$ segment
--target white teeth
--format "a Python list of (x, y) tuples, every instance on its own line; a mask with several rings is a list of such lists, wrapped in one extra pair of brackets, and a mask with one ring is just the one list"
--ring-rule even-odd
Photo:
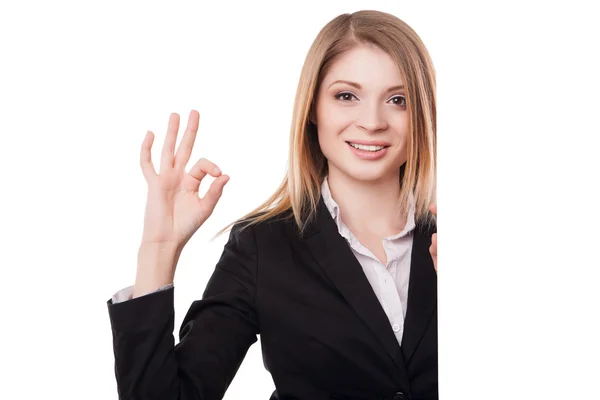
[(384, 148), (386, 146), (379, 146), (371, 145), (373, 146), (357, 144), (348, 142), (352, 147), (362, 150), (369, 151), (378, 151)]

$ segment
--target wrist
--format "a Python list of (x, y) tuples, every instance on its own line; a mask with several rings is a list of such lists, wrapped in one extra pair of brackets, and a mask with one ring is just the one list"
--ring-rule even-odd
[(162, 254), (166, 254), (170, 252), (180, 252), (181, 247), (178, 243), (174, 242), (168, 242), (164, 241), (162, 242), (158, 242), (146, 241), (142, 240), (140, 243), (139, 250), (141, 252), (150, 252)]
[(150, 293), (163, 286), (168, 284), (173, 283), (176, 266), (181, 252), (178, 246), (164, 243), (157, 244), (155, 243), (142, 243), (139, 248), (136, 278), (134, 289), (133, 298), (138, 297)]

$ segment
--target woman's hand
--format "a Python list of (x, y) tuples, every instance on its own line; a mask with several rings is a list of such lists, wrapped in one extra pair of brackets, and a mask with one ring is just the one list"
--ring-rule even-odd
[[(175, 148), (179, 125), (179, 115), (175, 113), (170, 114), (167, 132), (163, 146), (159, 174), (156, 173), (151, 159), (151, 149), (155, 135), (149, 130), (141, 147), (140, 165), (148, 185), (148, 192), (145, 212), (142, 245), (147, 246), (160, 245), (181, 250), (191, 237), (212, 213), (222, 193), (223, 188), (229, 179), (215, 164), (203, 158), (199, 159), (188, 173), (185, 169), (190, 157), (199, 125), (199, 112), (191, 110), (184, 135), (175, 154)], [(203, 198), (198, 196), (200, 182), (208, 174), (216, 178)]]
[[(432, 243), (429, 249), (433, 262), (436, 273), (437, 271), (437, 233), (432, 234)], [(430, 211), (437, 217), (437, 205), (433, 203), (430, 207)]]

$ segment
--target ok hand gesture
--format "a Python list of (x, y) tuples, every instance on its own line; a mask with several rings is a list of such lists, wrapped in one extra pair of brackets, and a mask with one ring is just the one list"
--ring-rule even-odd
[[(192, 110), (182, 139), (176, 152), (175, 147), (179, 128), (180, 116), (175, 113), (171, 114), (161, 156), (160, 169), (157, 174), (151, 159), (151, 152), (154, 136), (152, 132), (148, 132), (142, 145), (140, 160), (141, 167), (148, 186), (148, 192), (142, 243), (169, 244), (173, 247), (181, 249), (196, 231), (211, 215), (229, 179), (229, 175), (223, 175), (217, 165), (202, 157), (186, 173), (186, 166), (190, 158), (199, 125), (199, 112)], [(198, 195), (200, 184), (207, 174), (215, 178), (205, 196), (201, 198)]]

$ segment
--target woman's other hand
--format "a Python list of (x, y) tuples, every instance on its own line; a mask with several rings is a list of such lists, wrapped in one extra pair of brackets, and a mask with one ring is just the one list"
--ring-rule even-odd
[[(437, 273), (437, 233), (432, 234), (432, 243), (429, 249), (433, 262), (435, 269)], [(433, 204), (430, 206), (430, 210), (437, 218), (437, 204)]]

